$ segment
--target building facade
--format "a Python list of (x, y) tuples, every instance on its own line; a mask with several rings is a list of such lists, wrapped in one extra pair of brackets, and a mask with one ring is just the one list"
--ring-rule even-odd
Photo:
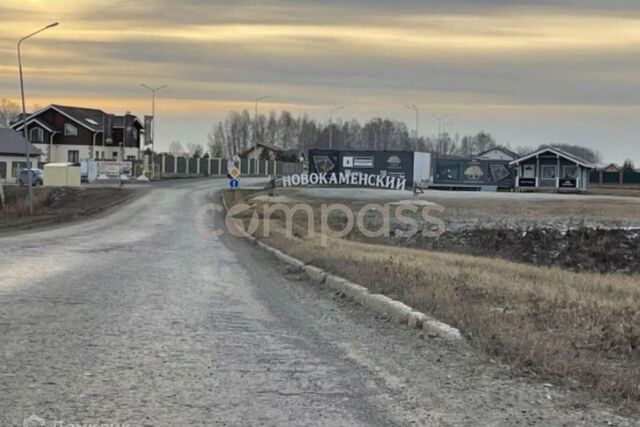
[[(26, 167), (26, 149), (27, 143), (23, 136), (12, 129), (8, 128), (0, 128), (0, 181), (8, 182), (10, 183), (14, 182), (18, 172)], [(31, 160), (31, 168), (37, 168), (42, 152), (36, 147), (30, 144), (29, 149), (29, 156)]]
[[(52, 104), (27, 116), (27, 130), (30, 142), (43, 152), (43, 162), (65, 162), (78, 163), (83, 160), (131, 160), (139, 158), (144, 126), (136, 116), (130, 114), (118, 115), (110, 114), (101, 110), (66, 106)], [(23, 133), (23, 118), (18, 118), (11, 125), (12, 129)]]
[(546, 190), (557, 191), (561, 190), (568, 191), (586, 191), (589, 183), (590, 171), (594, 169), (594, 165), (578, 157), (553, 147), (544, 147), (534, 152), (515, 160), (510, 163), (515, 169), (516, 176), (515, 187), (516, 191), (529, 191)]

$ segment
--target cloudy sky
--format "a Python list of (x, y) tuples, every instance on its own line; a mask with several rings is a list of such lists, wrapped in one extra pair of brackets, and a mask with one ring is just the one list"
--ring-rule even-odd
[(262, 111), (287, 109), (326, 121), (332, 106), (345, 106), (340, 116), (364, 120), (376, 115), (405, 120), (412, 128), (415, 116), (403, 104), (416, 104), (421, 110), (420, 134), (434, 135), (438, 124), (429, 114), (451, 114), (449, 132), (464, 134), (485, 130), (512, 146), (534, 146), (551, 142), (587, 145), (602, 152), (606, 160), (620, 162), (630, 157), (640, 164), (640, 6), (637, 0), (508, 0), (387, 1), (379, 0), (234, 1), (198, 0), (1, 0), (0, 11), (0, 98), (19, 99), (15, 47), (16, 39), (54, 20), (61, 25), (29, 41), (24, 50), (28, 105), (56, 103), (102, 108), (114, 112), (150, 113), (150, 99), (140, 83), (169, 85), (158, 103), (158, 145), (165, 148), (173, 140), (204, 143), (212, 124), (230, 109), (253, 108), (252, 100), (263, 95), (273, 97), (261, 106)]

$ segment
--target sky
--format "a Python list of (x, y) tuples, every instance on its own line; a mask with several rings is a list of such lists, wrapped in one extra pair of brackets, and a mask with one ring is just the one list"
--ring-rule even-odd
[(410, 128), (415, 128), (415, 113), (404, 106), (413, 103), (420, 109), (419, 134), (436, 135), (438, 123), (431, 115), (449, 114), (446, 131), (463, 135), (486, 131), (492, 133), (499, 143), (530, 147), (551, 143), (581, 144), (602, 152), (604, 161), (621, 163), (629, 157), (640, 165), (640, 78), (640, 3), (636, 0), (508, 0), (394, 0), (219, 1), (215, 0), (1, 0), (0, 11), (0, 97), (19, 101), (16, 47), (17, 39), (53, 21), (61, 24), (26, 42), (23, 49), (28, 107), (53, 103), (99, 108), (115, 113), (150, 114), (150, 94), (139, 85), (170, 85), (159, 94), (157, 105), (157, 148), (166, 150), (172, 140), (205, 144), (210, 128), (232, 109), (253, 109), (255, 97), (271, 96), (260, 104), (260, 112), (286, 109), (327, 122), (331, 108), (343, 106), (335, 118), (367, 120), (372, 117), (388, 117), (405, 121)]

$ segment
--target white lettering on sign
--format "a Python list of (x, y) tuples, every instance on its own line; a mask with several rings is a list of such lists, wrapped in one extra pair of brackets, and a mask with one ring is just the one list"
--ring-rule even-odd
[(287, 175), (282, 177), (282, 187), (314, 185), (341, 185), (364, 186), (387, 189), (402, 190), (406, 189), (406, 178), (386, 176), (386, 177), (371, 174), (355, 173), (341, 173), (321, 174), (316, 173)]

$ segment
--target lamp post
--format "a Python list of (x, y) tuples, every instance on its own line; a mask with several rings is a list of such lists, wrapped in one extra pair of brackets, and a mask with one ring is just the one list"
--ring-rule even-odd
[(438, 127), (438, 141), (439, 143), (442, 135), (443, 124), (443, 120), (451, 116), (448, 114), (444, 115), (440, 115), (432, 114), (431, 116), (437, 120), (439, 124)]
[(29, 215), (33, 216), (33, 199), (32, 176), (30, 153), (30, 143), (27, 128), (27, 121), (25, 97), (23, 73), (21, 57), (21, 46), (24, 41), (46, 30), (59, 25), (58, 22), (54, 22), (22, 38), (18, 41), (17, 48), (19, 67), (20, 84), (22, 105), (23, 123), (23, 132), (26, 143), (25, 154), (26, 162), (28, 173), (28, 193)]
[[(152, 172), (151, 171), (152, 178), (155, 174), (155, 161), (154, 157), (155, 139), (155, 107), (156, 93), (165, 88), (169, 86), (167, 84), (154, 88), (149, 86), (145, 84), (140, 85), (148, 90), (152, 93), (152, 127), (151, 132), (152, 136), (151, 141), (152, 142), (151, 147), (152, 152), (151, 157), (151, 166)], [(127, 131), (125, 130), (126, 124), (124, 122), (123, 132)], [(123, 134), (123, 142), (124, 140), (124, 132)], [(125, 117), (125, 121), (126, 123), (126, 115)]]
[(271, 96), (261, 96), (263, 97), (256, 98), (255, 101), (254, 119), (253, 132), (253, 138), (254, 146), (257, 146), (257, 137), (258, 115), (258, 103), (261, 101), (271, 98)]
[(333, 113), (340, 110), (344, 109), (344, 106), (342, 106), (332, 109), (331, 109), (330, 113), (329, 132), (329, 148), (331, 151), (332, 147), (332, 133), (333, 117)]
[(416, 115), (416, 121), (415, 136), (416, 144), (415, 148), (417, 148), (417, 146), (419, 135), (419, 111), (418, 107), (414, 104), (410, 104), (412, 105), (405, 105), (405, 107), (414, 111), (415, 111)]

